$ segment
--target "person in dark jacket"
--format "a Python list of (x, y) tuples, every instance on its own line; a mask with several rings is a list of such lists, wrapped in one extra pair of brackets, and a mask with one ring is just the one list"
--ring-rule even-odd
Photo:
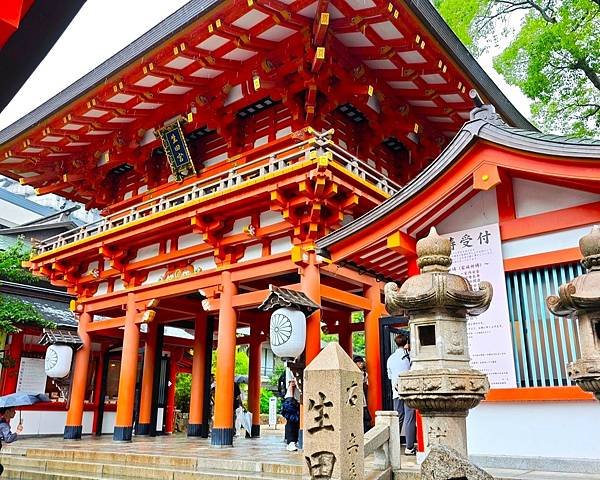
[(289, 451), (297, 451), (298, 449), (297, 444), (299, 435), (300, 419), (300, 393), (293, 378), (288, 381), (288, 386), (283, 403), (282, 402), (281, 415), (286, 419), (285, 432), (285, 440), (287, 445), (286, 449)]

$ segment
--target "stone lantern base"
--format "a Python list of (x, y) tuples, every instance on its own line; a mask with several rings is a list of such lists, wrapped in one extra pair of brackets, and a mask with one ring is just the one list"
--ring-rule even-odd
[(570, 377), (582, 390), (593, 393), (600, 402), (600, 359), (582, 358), (568, 365), (568, 373)]
[(478, 405), (489, 390), (489, 383), (485, 374), (473, 369), (460, 369), (438, 368), (439, 369), (414, 370), (402, 373), (399, 378), (397, 385), (400, 396), (410, 408), (418, 409), (423, 419), (424, 442), (426, 453), (433, 445), (446, 445), (467, 456), (467, 449), (466, 418), (470, 409)]

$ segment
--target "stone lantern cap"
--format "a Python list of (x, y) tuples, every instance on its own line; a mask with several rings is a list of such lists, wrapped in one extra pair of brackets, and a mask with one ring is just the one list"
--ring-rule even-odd
[(386, 308), (390, 314), (396, 314), (402, 311), (413, 312), (443, 307), (449, 310), (462, 310), (471, 315), (478, 315), (486, 311), (490, 304), (493, 292), (492, 286), (489, 282), (483, 281), (479, 283), (479, 290), (474, 291), (467, 280), (461, 276), (449, 273), (449, 268), (452, 262), (451, 257), (451, 244), (450, 240), (439, 235), (433, 226), (428, 236), (418, 241), (416, 247), (418, 259), (417, 264), (421, 270), (421, 274), (409, 277), (400, 288), (393, 282), (385, 284)]
[(292, 290), (275, 286), (276, 285), (269, 285), (269, 289), (270, 293), (258, 308), (264, 311), (271, 311), (279, 308), (290, 307), (295, 308), (303, 312), (307, 317), (317, 310), (321, 308), (319, 305), (314, 302), (302, 292), (299, 292)]
[(592, 229), (590, 233), (582, 237), (579, 241), (579, 247), (583, 257), (581, 261), (582, 265), (587, 269), (587, 273), (579, 276), (567, 283), (560, 286), (558, 296), (554, 295), (547, 297), (546, 302), (548, 309), (557, 316), (568, 316), (580, 310), (600, 310), (600, 226), (596, 225)]

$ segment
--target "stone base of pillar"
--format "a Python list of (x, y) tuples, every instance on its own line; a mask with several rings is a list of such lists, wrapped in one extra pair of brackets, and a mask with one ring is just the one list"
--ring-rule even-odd
[(211, 434), (211, 446), (218, 448), (233, 447), (234, 428), (213, 428)]
[(254, 438), (260, 437), (260, 425), (255, 425), (253, 424), (251, 428), (251, 437)]
[(115, 441), (126, 442), (130, 442), (132, 439), (133, 428), (130, 426), (126, 427), (122, 427), (114, 426), (113, 440)]
[(151, 432), (151, 424), (149, 423), (138, 423), (136, 426), (136, 430), (135, 432), (136, 436), (149, 436)]
[(187, 429), (187, 437), (195, 437), (208, 438), (209, 431), (207, 424), (188, 424)]
[(81, 439), (82, 435), (82, 427), (81, 425), (77, 426), (70, 426), (66, 425), (64, 429), (64, 434), (63, 438), (69, 440), (77, 440)]

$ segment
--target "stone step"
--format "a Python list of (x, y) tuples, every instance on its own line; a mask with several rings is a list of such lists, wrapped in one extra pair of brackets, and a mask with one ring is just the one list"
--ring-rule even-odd
[[(111, 461), (85, 460), (78, 458), (74, 460), (60, 459), (53, 459), (53, 452), (43, 452), (40, 459), (29, 454), (33, 453), (28, 451), (24, 454), (2, 454), (0, 460), (5, 468), (4, 478), (26, 478), (19, 476), (19, 472), (29, 472), (27, 478), (52, 479), (60, 478), (121, 479), (138, 478), (160, 480), (207, 480), (211, 479), (244, 480), (271, 480), (284, 479), (292, 480), (301, 477), (301, 468), (292, 465), (272, 463), (262, 464), (255, 462), (241, 462), (236, 460), (220, 459), (198, 459), (197, 464), (185, 463), (186, 468), (175, 468), (167, 460), (161, 464), (147, 466), (142, 463), (135, 465), (128, 465), (124, 463), (114, 463), (114, 457)], [(64, 456), (74, 458), (69, 455)]]

